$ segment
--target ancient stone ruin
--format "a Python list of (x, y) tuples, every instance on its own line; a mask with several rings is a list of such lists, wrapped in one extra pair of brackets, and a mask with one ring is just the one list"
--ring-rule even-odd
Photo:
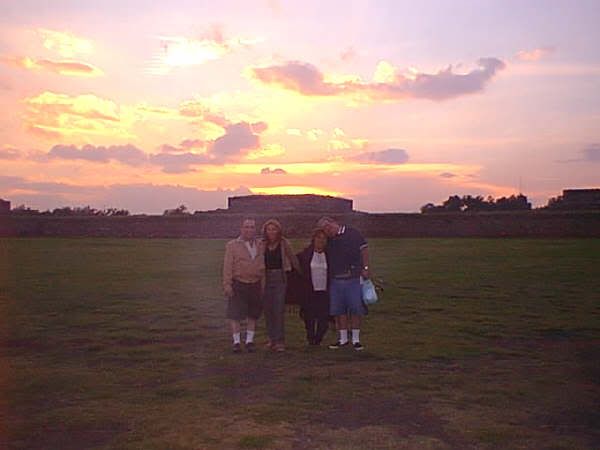
[(310, 194), (304, 195), (253, 195), (233, 197), (228, 197), (228, 211), (239, 213), (260, 213), (267, 212), (288, 213), (292, 212), (329, 213), (345, 214), (353, 212), (353, 200), (335, 197)]

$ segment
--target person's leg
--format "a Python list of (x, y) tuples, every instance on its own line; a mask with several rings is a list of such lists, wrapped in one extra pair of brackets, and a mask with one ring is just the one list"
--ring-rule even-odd
[(365, 312), (364, 306), (362, 302), (361, 288), (360, 281), (356, 278), (349, 286), (348, 297), (349, 301), (350, 323), (351, 323), (352, 333), (351, 337), (353, 346), (357, 350), (362, 350), (362, 346), (360, 342), (360, 335), (361, 319)]
[(319, 291), (321, 292), (316, 293), (315, 301), (315, 317), (316, 321), (315, 340), (317, 344), (320, 344), (327, 331), (329, 327), (329, 297), (328, 293), (324, 291)]
[(229, 321), (233, 342), (233, 348), (234, 352), (239, 352), (241, 339), (240, 334), (240, 319), (246, 315), (246, 311), (244, 309), (244, 304), (238, 284), (234, 282), (233, 289), (233, 296), (228, 300), (227, 313), (227, 317)]
[(329, 324), (329, 318), (327, 317), (319, 317), (316, 322), (317, 322), (317, 325), (315, 337), (315, 343), (320, 344), (322, 341), (328, 330)]
[(307, 340), (310, 344), (314, 341), (315, 337), (315, 320), (312, 318), (306, 317), (304, 320), (306, 332)]
[(252, 318), (248, 317), (247, 319), (246, 336), (246, 344), (255, 342), (254, 341), (255, 332), (256, 324), (256, 320)]
[(330, 285), (330, 315), (335, 316), (336, 326), (339, 336), (337, 343), (330, 345), (330, 349), (336, 349), (343, 345), (346, 345), (348, 341), (347, 328), (347, 323), (345, 297), (344, 287), (345, 280), (332, 279)]
[(281, 273), (281, 279), (277, 283), (276, 294), (274, 298), (274, 306), (273, 310), (274, 324), (274, 331), (275, 341), (281, 346), (285, 343), (285, 333), (284, 329), (285, 323), (285, 297), (286, 289), (285, 274)]
[(344, 314), (337, 317), (337, 322), (340, 344), (344, 344), (348, 342), (348, 315)]
[(275, 343), (274, 328), (274, 291), (271, 280), (269, 276), (267, 277), (264, 294), (264, 299), (263, 303), (264, 311), (265, 322), (269, 341), (269, 345), (273, 345)]
[(231, 332), (233, 337), (234, 344), (236, 343), (240, 344), (240, 322), (236, 320), (229, 320)]

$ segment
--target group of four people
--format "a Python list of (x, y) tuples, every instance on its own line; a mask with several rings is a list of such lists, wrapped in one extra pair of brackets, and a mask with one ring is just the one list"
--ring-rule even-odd
[(284, 237), (281, 224), (275, 219), (268, 220), (262, 227), (262, 235), (258, 238), (255, 219), (244, 219), (239, 237), (226, 243), (223, 272), (223, 290), (228, 303), (226, 315), (231, 327), (234, 354), (242, 351), (241, 322), (246, 321), (245, 349), (250, 353), (256, 350), (254, 340), (257, 321), (264, 310), (268, 339), (267, 348), (280, 352), (285, 350), (285, 339), (284, 324), (286, 295), (293, 296), (300, 307), (301, 315), (304, 320), (309, 344), (319, 346), (328, 329), (330, 316), (334, 317), (339, 339), (328, 348), (337, 349), (351, 344), (355, 351), (364, 350), (360, 340), (361, 317), (367, 312), (362, 300), (360, 278), (368, 279), (370, 275), (368, 245), (363, 236), (354, 228), (341, 224), (329, 217), (323, 217), (318, 222), (309, 245), (298, 254), (294, 253), (288, 240)]

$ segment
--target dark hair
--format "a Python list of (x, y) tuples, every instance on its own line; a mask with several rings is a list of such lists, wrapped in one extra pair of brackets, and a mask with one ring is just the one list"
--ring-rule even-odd
[(324, 230), (323, 228), (318, 227), (314, 229), (313, 230), (311, 237), (311, 244), (314, 248), (315, 240), (315, 239), (319, 234), (323, 234), (326, 239), (327, 239), (327, 235)]

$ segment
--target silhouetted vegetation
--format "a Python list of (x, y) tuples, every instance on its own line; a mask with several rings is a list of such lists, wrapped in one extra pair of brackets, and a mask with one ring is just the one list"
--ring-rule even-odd
[(168, 209), (163, 212), (163, 216), (186, 216), (191, 215), (191, 213), (184, 204), (181, 205), (174, 209)]
[(79, 207), (69, 207), (69, 206), (42, 211), (28, 207), (24, 205), (20, 205), (11, 210), (11, 214), (18, 215), (26, 215), (30, 216), (33, 215), (54, 216), (65, 217), (69, 216), (88, 217), (97, 216), (101, 217), (116, 216), (129, 216), (130, 212), (125, 209), (112, 208), (100, 209), (96, 209), (89, 206)]
[(503, 197), (496, 199), (490, 196), (487, 197), (466, 195), (461, 197), (457, 195), (451, 196), (440, 205), (429, 203), (421, 207), (421, 213), (451, 212), (472, 212), (495, 211), (504, 211), (527, 210), (531, 210), (531, 205), (526, 196), (520, 194), (507, 197)]

